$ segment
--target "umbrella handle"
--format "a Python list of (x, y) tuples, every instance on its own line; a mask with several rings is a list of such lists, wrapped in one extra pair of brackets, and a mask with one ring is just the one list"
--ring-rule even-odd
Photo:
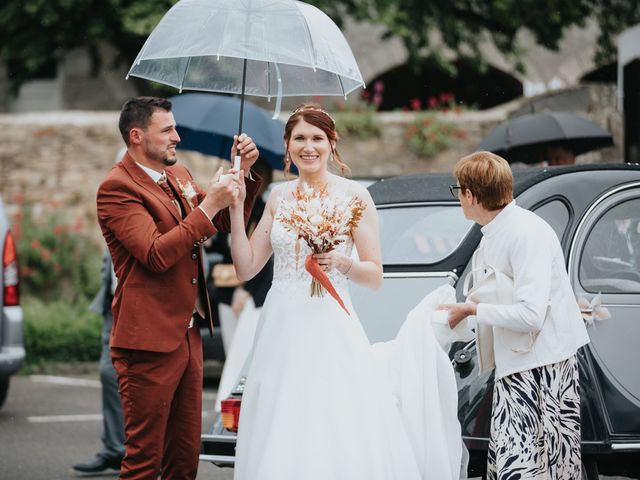
[(233, 168), (234, 168), (238, 171), (238, 175), (239, 173), (241, 165), (241, 157), (240, 155), (236, 155), (234, 158), (233, 164)]

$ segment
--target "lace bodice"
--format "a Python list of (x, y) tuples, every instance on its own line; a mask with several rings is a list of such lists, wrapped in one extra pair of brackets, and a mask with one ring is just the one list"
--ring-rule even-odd
[[(303, 240), (297, 240), (295, 232), (288, 231), (279, 219), (284, 202), (294, 202), (291, 195), (295, 188), (287, 184), (287, 188), (280, 199), (274, 216), (274, 220), (271, 232), (271, 241), (274, 257), (274, 271), (272, 288), (283, 288), (299, 290), (308, 292), (311, 280), (310, 274), (306, 271), (304, 263), (311, 250)], [(347, 277), (334, 268), (327, 273), (336, 290), (347, 291)], [(350, 256), (353, 248), (353, 241), (350, 235), (347, 241), (336, 246), (335, 251)], [(294, 186), (298, 182), (291, 182)]]

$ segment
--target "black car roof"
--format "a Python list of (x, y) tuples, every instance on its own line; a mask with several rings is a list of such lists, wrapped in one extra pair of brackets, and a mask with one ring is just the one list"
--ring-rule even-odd
[[(448, 186), (455, 183), (455, 177), (450, 173), (425, 173), (410, 175), (400, 176), (382, 180), (370, 186), (369, 190), (375, 203), (379, 205), (388, 204), (433, 201), (453, 201)], [(514, 196), (516, 197), (529, 188), (547, 178), (578, 171), (603, 170), (629, 170), (640, 171), (640, 164), (631, 164), (623, 163), (611, 164), (584, 164), (561, 167), (533, 168), (522, 167), (514, 170)]]

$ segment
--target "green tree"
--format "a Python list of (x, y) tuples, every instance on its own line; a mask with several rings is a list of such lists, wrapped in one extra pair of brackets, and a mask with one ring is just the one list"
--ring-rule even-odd
[(141, 47), (146, 37), (166, 12), (178, 0), (5, 0), (0, 8), (0, 59), (8, 66), (11, 84), (15, 92), (24, 81), (36, 76), (51, 63), (59, 60), (67, 51), (81, 47), (87, 48), (91, 56), (95, 74), (101, 66), (98, 51), (101, 41), (110, 44), (118, 51), (118, 60), (130, 64)]
[(537, 43), (551, 50), (557, 50), (567, 28), (573, 26), (583, 27), (589, 19), (595, 20), (600, 27), (595, 58), (596, 64), (603, 65), (615, 61), (617, 50), (614, 38), (625, 28), (640, 22), (640, 0), (404, 0), (308, 0), (335, 18), (341, 18), (345, 12), (360, 20), (367, 20), (384, 25), (386, 29), (385, 36), (396, 36), (402, 39), (409, 52), (411, 60), (429, 59), (445, 68), (453, 69), (451, 58), (445, 59), (441, 52), (444, 44), (458, 58), (464, 58), (482, 68), (483, 62), (481, 49), (483, 40), (491, 40), (501, 52), (521, 70), (525, 68), (520, 62), (522, 49), (517, 40), (519, 30), (525, 29), (531, 32)]
[[(600, 65), (615, 60), (615, 36), (627, 26), (640, 22), (640, 0), (340, 0), (307, 0), (321, 8), (338, 21), (347, 13), (359, 20), (369, 20), (386, 26), (386, 36), (397, 36), (405, 43), (413, 60), (428, 58), (444, 67), (452, 68), (450, 61), (441, 54), (443, 44), (456, 55), (473, 61), (479, 66), (483, 66), (480, 48), (483, 40), (489, 39), (520, 68), (521, 47), (516, 40), (520, 29), (528, 29), (540, 45), (556, 50), (566, 28), (576, 25), (583, 26), (588, 19), (595, 19), (601, 27), (595, 61)], [(103, 41), (115, 47), (119, 53), (119, 60), (130, 64), (150, 32), (162, 16), (177, 0), (5, 0), (0, 8), (0, 59), (8, 65), (14, 89), (73, 48), (87, 47), (92, 54), (96, 71), (99, 67), (98, 46)]]

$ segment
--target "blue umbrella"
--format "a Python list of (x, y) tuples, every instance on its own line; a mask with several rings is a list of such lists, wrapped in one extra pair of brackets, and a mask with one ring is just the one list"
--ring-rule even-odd
[[(228, 158), (233, 142), (233, 137), (236, 133), (237, 121), (241, 100), (234, 97), (200, 93), (188, 93), (171, 97), (172, 108), (181, 140), (178, 149), (192, 150), (222, 158)], [(249, 135), (260, 150), (260, 156), (274, 169), (283, 169), (284, 145), (284, 125), (282, 121), (272, 119), (271, 114), (249, 102), (245, 102), (244, 111), (243, 130)]]

